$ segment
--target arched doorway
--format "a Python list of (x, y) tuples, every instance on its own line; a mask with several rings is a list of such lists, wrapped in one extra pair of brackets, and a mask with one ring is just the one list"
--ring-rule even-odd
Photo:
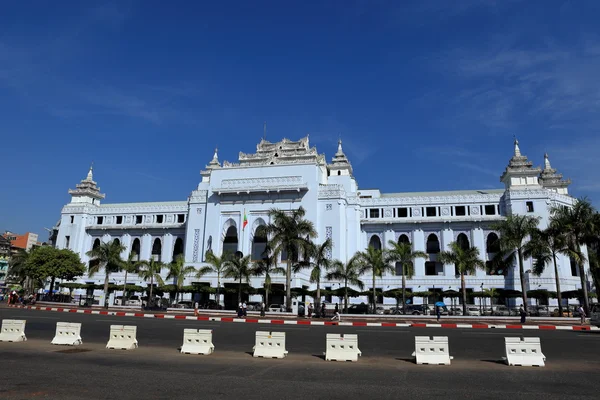
[(382, 248), (382, 244), (380, 239), (379, 236), (375, 235), (373, 235), (370, 240), (369, 243), (369, 247), (371, 247), (377, 250), (381, 250)]
[(139, 238), (135, 238), (132, 244), (131, 252), (136, 254), (135, 260), (138, 261), (140, 260), (141, 247), (140, 240)]
[(182, 238), (177, 238), (175, 241), (173, 251), (173, 260), (175, 260), (178, 256), (183, 254), (184, 252), (184, 244)]
[(261, 225), (256, 228), (252, 242), (252, 250), (251, 252), (252, 256), (252, 260), (255, 261), (261, 260), (267, 256), (265, 252), (267, 245), (267, 234), (266, 229), (264, 225)]
[(406, 234), (402, 234), (398, 239), (398, 243), (401, 244), (410, 244), (410, 242), (409, 238)]
[(238, 249), (238, 241), (237, 228), (232, 225), (227, 230), (225, 236), (223, 240), (223, 254), (229, 253), (234, 255)]
[(156, 238), (153, 243), (152, 250), (152, 258), (156, 261), (161, 261), (162, 245), (160, 238)]
[(430, 234), (427, 239), (426, 246), (426, 252), (430, 254), (436, 254), (440, 252), (440, 245), (438, 237), (434, 234)]

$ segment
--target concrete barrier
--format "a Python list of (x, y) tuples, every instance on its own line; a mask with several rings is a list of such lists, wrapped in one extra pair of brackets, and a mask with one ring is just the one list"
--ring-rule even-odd
[(57, 322), (55, 336), (50, 344), (59, 345), (68, 345), (73, 346), (82, 344), (82, 339), (80, 335), (81, 331), (81, 323)]
[(2, 320), (2, 325), (0, 329), (0, 342), (19, 342), (26, 341), (25, 330), (26, 320), (7, 320)]
[(351, 361), (356, 362), (362, 354), (358, 347), (358, 334), (326, 334), (326, 346), (325, 359), (328, 361)]
[(106, 348), (111, 349), (120, 349), (127, 350), (134, 349), (138, 347), (138, 343), (136, 338), (137, 330), (137, 326), (111, 325), (110, 328), (110, 337), (108, 342)]
[(546, 358), (542, 352), (540, 338), (538, 337), (527, 337), (523, 338), (515, 337), (505, 337), (505, 361), (510, 366), (533, 366), (544, 367)]
[(285, 332), (271, 332), (257, 331), (255, 345), (253, 348), (254, 352), (253, 357), (278, 358), (283, 358), (289, 353), (286, 349), (286, 337)]
[(214, 352), (214, 346), (212, 342), (212, 330), (202, 329), (184, 329), (184, 333), (183, 344), (181, 348), (181, 353), (188, 354), (200, 354), (207, 355)]
[(440, 365), (450, 365), (453, 358), (449, 354), (449, 348), (448, 337), (435, 336), (431, 338), (427, 336), (415, 336), (415, 352), (411, 355), (416, 358), (416, 364), (423, 365), (421, 364)]

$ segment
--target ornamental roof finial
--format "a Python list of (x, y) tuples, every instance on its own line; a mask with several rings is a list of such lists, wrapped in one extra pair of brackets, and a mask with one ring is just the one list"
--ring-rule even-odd
[(89, 169), (86, 179), (88, 181), (92, 181), (93, 179), (93, 160), (92, 162)]
[(544, 155), (544, 169), (546, 170), (550, 170), (551, 168), (551, 166), (548, 155), (546, 152)]
[(514, 140), (514, 156), (519, 157), (521, 156), (520, 148), (519, 147), (519, 143), (515, 135)]
[(218, 160), (218, 147), (215, 147), (213, 158), (213, 160)]
[(338, 145), (337, 154), (343, 154), (343, 152), (342, 145), (341, 134), (338, 140)]

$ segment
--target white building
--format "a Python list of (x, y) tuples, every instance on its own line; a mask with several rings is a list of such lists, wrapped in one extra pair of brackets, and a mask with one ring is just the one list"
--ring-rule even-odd
[[(496, 237), (491, 225), (510, 214), (527, 214), (541, 217), (540, 228), (547, 226), (550, 206), (571, 205), (575, 200), (566, 190), (571, 181), (566, 181), (552, 168), (546, 154), (543, 169), (537, 168), (522, 154), (516, 141), (513, 155), (500, 179), (505, 187), (493, 190), (471, 190), (413, 193), (381, 193), (378, 189), (361, 190), (354, 178), (351, 164), (343, 152), (341, 140), (331, 163), (312, 146), (307, 137), (295, 142), (285, 139), (277, 143), (262, 140), (253, 154), (240, 153), (238, 163), (219, 162), (217, 152), (201, 174), (201, 181), (186, 201), (100, 204), (104, 196), (93, 180), (92, 169), (71, 194), (71, 202), (63, 207), (56, 247), (73, 249), (87, 263), (86, 252), (102, 241), (118, 240), (127, 248), (123, 256), (134, 250), (143, 259), (154, 257), (168, 264), (177, 254), (184, 254), (189, 265), (201, 268), (207, 249), (219, 254), (225, 249), (259, 256), (266, 240), (260, 227), (269, 223), (268, 211), (272, 208), (293, 209), (303, 206), (306, 210), (306, 218), (314, 223), (320, 241), (330, 237), (334, 244), (331, 257), (345, 261), (368, 246), (387, 247), (389, 241), (409, 241), (415, 249), (429, 253), (429, 260), (416, 260), (414, 277), (406, 282), (413, 292), (459, 290), (460, 282), (452, 265), (444, 265), (437, 261), (437, 253), (446, 249), (452, 241), (478, 247), (485, 261), (489, 261), (496, 250), (491, 244)], [(479, 291), (483, 288), (521, 289), (518, 268), (489, 275), (484, 270), (466, 278), (468, 291)], [(581, 287), (578, 270), (562, 255), (558, 260), (562, 291), (573, 290)], [(527, 288), (555, 290), (554, 270), (549, 266), (541, 277), (528, 276)], [(401, 276), (391, 274), (377, 280), (377, 287), (385, 290), (401, 287)], [(314, 288), (305, 272), (293, 276), (292, 287)], [(198, 281), (216, 287), (216, 275), (199, 278), (189, 277), (186, 286)], [(100, 273), (92, 279), (84, 277), (79, 281), (100, 283), (103, 277)], [(123, 284), (124, 274), (113, 274), (111, 282)], [(138, 277), (129, 275), (127, 283), (145, 285)], [(336, 289), (341, 283), (324, 281), (322, 287)], [(262, 278), (252, 278), (252, 287), (262, 287)], [(284, 285), (285, 277), (274, 277), (274, 283)], [(365, 286), (370, 287), (371, 277), (364, 276)], [(531, 260), (526, 260), (525, 270), (532, 269)], [(393, 298), (380, 300), (395, 304)], [(243, 229), (244, 215), (249, 224)], [(365, 297), (352, 302), (366, 301)]]

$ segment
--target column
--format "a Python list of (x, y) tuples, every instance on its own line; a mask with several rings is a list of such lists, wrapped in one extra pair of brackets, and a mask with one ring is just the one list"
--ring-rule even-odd
[(127, 233), (125, 233), (121, 238), (121, 243), (125, 248), (126, 249), (122, 252), (121, 257), (122, 259), (127, 260), (128, 257), (131, 251), (132, 241), (131, 235)]
[(173, 261), (172, 259), (174, 242), (173, 236), (171, 233), (167, 233), (163, 236), (162, 241), (162, 249), (161, 258), (163, 262), (168, 264), (169, 263)]
[[(472, 246), (479, 249), (480, 259), (485, 262), (486, 257), (486, 241), (484, 235), (483, 229), (480, 227), (474, 227), (471, 232), (472, 242)], [(474, 275), (478, 278), (484, 278), (487, 276), (485, 270), (477, 269)], [(481, 284), (481, 282), (478, 282), (478, 288)], [(475, 290), (480, 290), (479, 288)]]
[(147, 233), (142, 236), (141, 241), (141, 246), (140, 253), (141, 251), (140, 260), (150, 260), (151, 256), (152, 246), (152, 238), (150, 234)]
[[(449, 228), (445, 228), (442, 232), (442, 236), (441, 251), (450, 251), (450, 243), (454, 242), (453, 231)], [(451, 278), (455, 278), (455, 266), (452, 264), (445, 264), (444, 266), (445, 276)]]
[[(417, 228), (412, 231), (412, 243), (413, 251), (421, 251), (426, 252), (425, 244), (424, 233), (421, 228)], [(425, 276), (425, 260), (421, 258), (417, 258), (414, 263), (415, 275), (417, 278)]]

